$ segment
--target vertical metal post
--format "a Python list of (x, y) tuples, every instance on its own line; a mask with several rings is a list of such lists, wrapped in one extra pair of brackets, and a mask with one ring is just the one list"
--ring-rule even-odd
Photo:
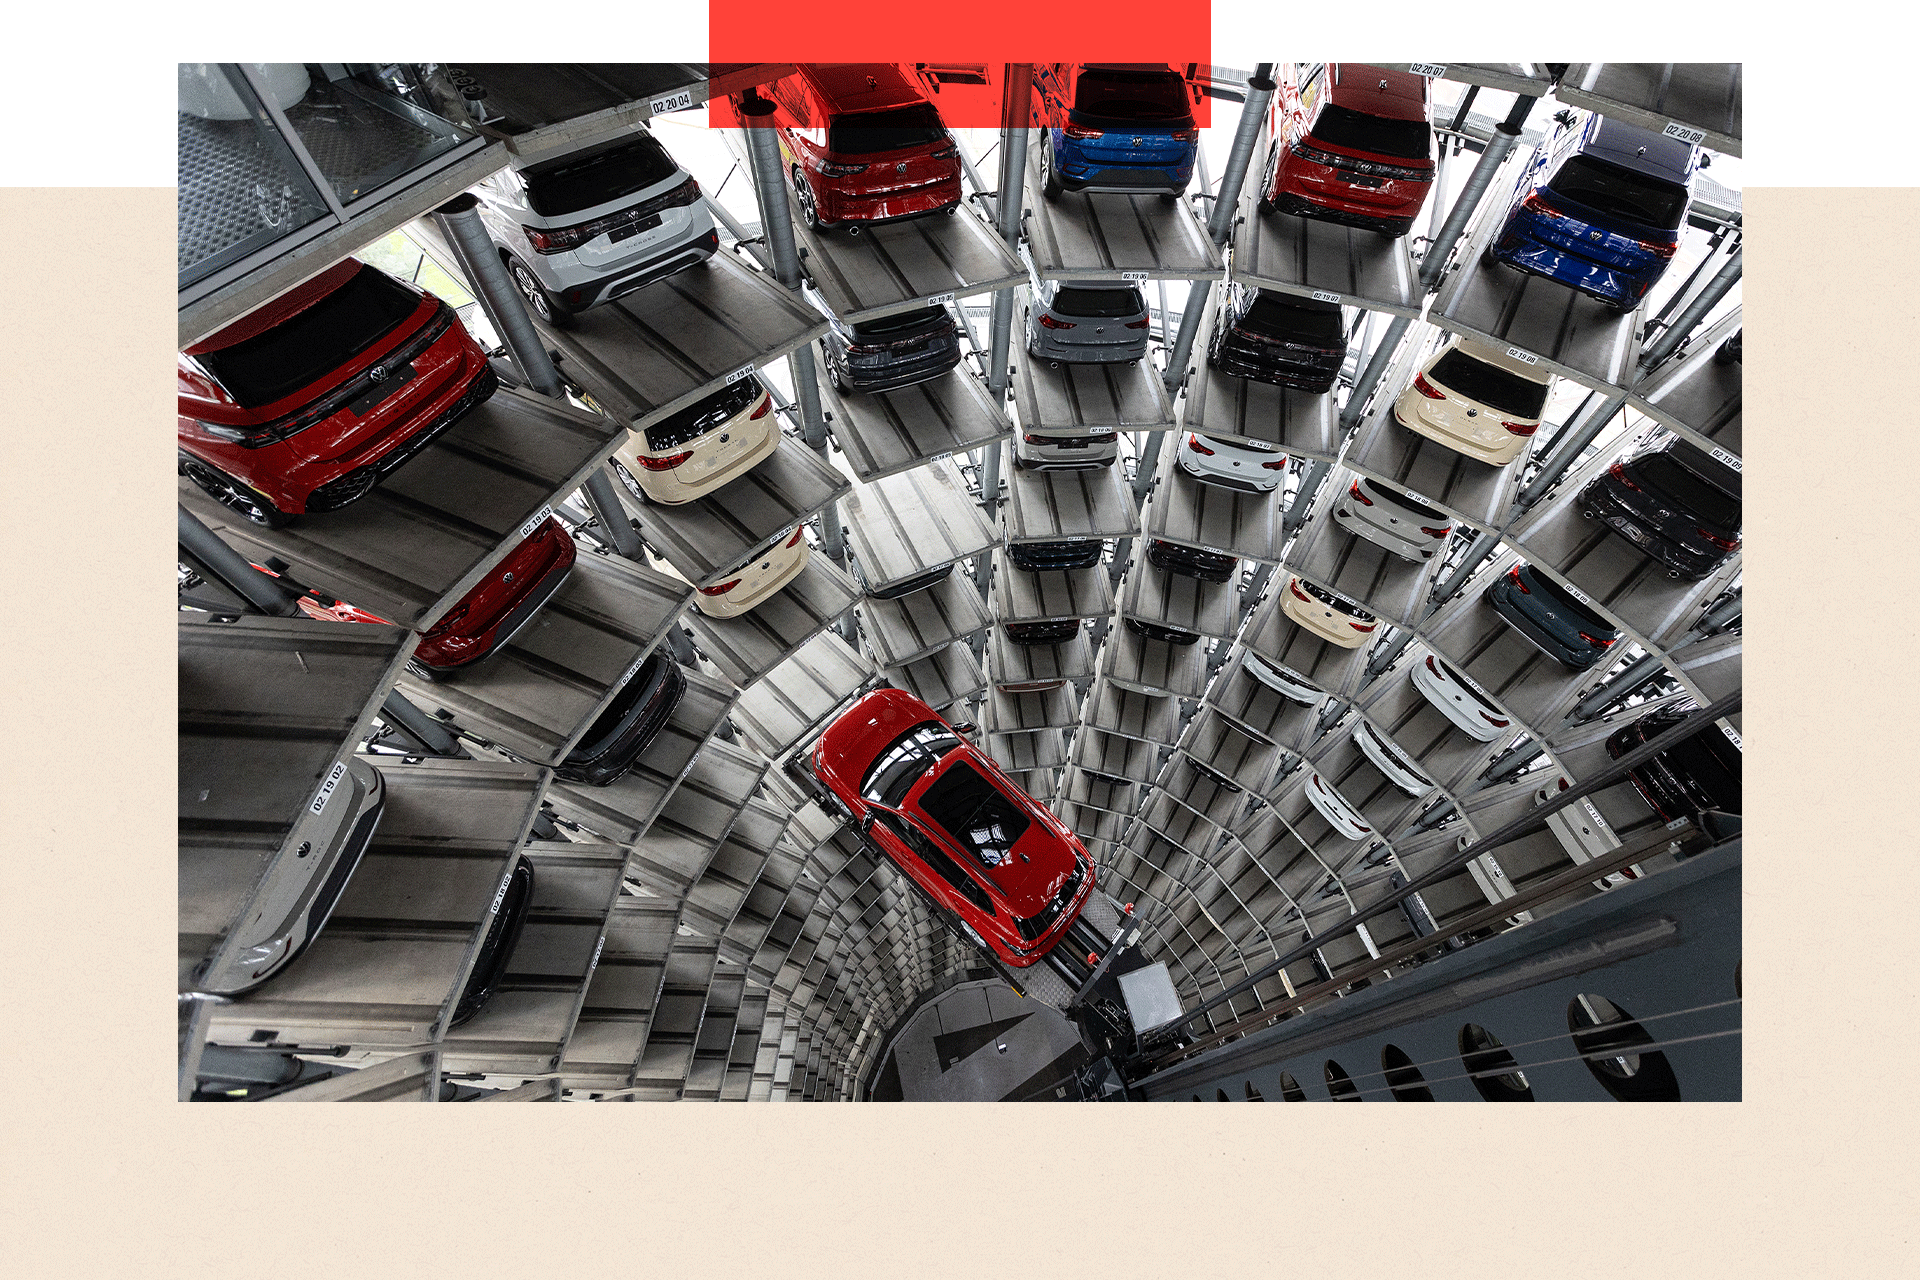
[(583, 489), (603, 531), (621, 556), (644, 564), (646, 560), (644, 546), (622, 504), (605, 467), (594, 468), (586, 479)]
[(178, 544), (243, 598), (268, 616), (297, 617), (301, 613), (287, 590), (277, 585), (276, 580), (257, 570), (182, 505), (178, 510)]
[(526, 310), (524, 301), (514, 286), (477, 213), (478, 199), (469, 193), (464, 193), (433, 210), (433, 216), (473, 287), (475, 295), (531, 387), (542, 395), (557, 397), (562, 393), (561, 379)]
[(1470, 220), (1495, 173), (1513, 149), (1535, 98), (1518, 96), (1507, 119), (1496, 127), (1441, 230), (1428, 249), (1421, 268), (1421, 282), (1429, 291), (1435, 287), (1456, 242)]
[(1316, 460), (1311, 463), (1295, 493), (1294, 497), (1283, 516), (1283, 541), (1294, 533), (1305, 520), (1308, 506), (1325, 480), (1331, 465), (1327, 460)]
[[(1007, 63), (1003, 75), (1001, 147), (998, 194), (993, 209), (995, 228), (1010, 249), (1017, 251), (1021, 228), (1032, 87), (1032, 64)], [(1008, 397), (1013, 293), (1010, 287), (994, 292), (989, 327), (987, 381), (990, 400), (1004, 410)], [(981, 501), (989, 521), (997, 525), (1003, 449), (999, 444), (985, 448), (981, 466)], [(991, 555), (975, 556), (975, 582), (983, 600), (988, 597), (992, 568)]]
[(714, 218), (735, 238), (737, 243), (756, 259), (764, 269), (772, 270), (772, 260), (763, 243), (755, 243), (756, 238), (749, 235), (746, 227), (737, 220), (712, 197), (703, 195), (702, 203)]
[(1729, 260), (1652, 346), (1647, 349), (1640, 362), (1643, 371), (1657, 366), (1671, 354), (1713, 306), (1717, 304), (1741, 277), (1743, 249), (1735, 249)]
[(1216, 245), (1224, 246), (1230, 236), (1237, 214), (1237, 206), (1246, 173), (1276, 85), (1272, 78), (1273, 63), (1258, 64), (1251, 78), (1219, 189), (1208, 219), (1208, 234)]
[(1498, 534), (1491, 531), (1481, 531), (1475, 538), (1452, 570), (1433, 587), (1429, 597), (1430, 601), (1437, 604), (1446, 600), (1473, 574), (1484, 560), (1495, 551), (1499, 542)]
[(1658, 677), (1666, 668), (1666, 659), (1660, 655), (1648, 653), (1631, 663), (1615, 676), (1590, 692), (1578, 701), (1568, 714), (1569, 720), (1586, 720), (1598, 710), (1630, 694), (1641, 686)]
[(1414, 638), (1413, 630), (1400, 627), (1393, 638), (1384, 645), (1377, 648), (1370, 658), (1363, 674), (1362, 687), (1374, 680), (1397, 660)]
[(1273, 574), (1274, 566), (1263, 562), (1257, 565), (1249, 576), (1242, 590), (1237, 618), (1242, 621), (1252, 611)]
[(1724, 601), (1710, 610), (1694, 625), (1694, 629), (1708, 634), (1730, 626), (1741, 617), (1743, 610), (1743, 596), (1736, 595)]
[(1589, 409), (1587, 416), (1576, 425), (1571, 421), (1555, 440), (1535, 477), (1523, 488), (1517, 500), (1517, 506), (1522, 509), (1530, 507), (1549, 489), (1593, 442), (1626, 402), (1625, 391)]
[(1343, 433), (1357, 425), (1364, 411), (1368, 399), (1387, 369), (1393, 354), (1412, 322), (1410, 317), (1396, 316), (1389, 323), (1378, 344), (1373, 348), (1363, 369), (1359, 372), (1339, 417), (1339, 427)]

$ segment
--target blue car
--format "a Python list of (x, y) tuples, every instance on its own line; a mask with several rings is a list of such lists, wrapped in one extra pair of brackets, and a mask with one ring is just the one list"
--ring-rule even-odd
[(1487, 259), (1563, 283), (1622, 312), (1633, 311), (1669, 266), (1677, 250), (1691, 198), (1690, 179), (1698, 161), (1694, 145), (1593, 114), (1582, 129), (1568, 129), (1538, 154), (1522, 180), (1503, 226), (1486, 251)]
[(1583, 595), (1577, 595), (1524, 562), (1517, 562), (1491, 586), (1486, 597), (1493, 610), (1528, 642), (1563, 665), (1576, 670), (1592, 669), (1623, 636)]
[(1192, 113), (1192, 95), (1184, 77), (1164, 64), (1036, 64), (1034, 70), (1034, 125), (1047, 131), (1042, 153), (1043, 195), (1051, 201), (1065, 192), (1158, 193), (1166, 202), (1176, 201), (1191, 179), (1198, 148), (1198, 131)]

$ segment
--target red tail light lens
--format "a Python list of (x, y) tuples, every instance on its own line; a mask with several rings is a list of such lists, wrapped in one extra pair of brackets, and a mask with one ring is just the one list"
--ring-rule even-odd
[(759, 405), (750, 416), (750, 421), (756, 421), (764, 417), (772, 409), (772, 400), (770, 395), (763, 397)]
[(1063, 133), (1066, 138), (1077, 140), (1096, 139), (1104, 136), (1104, 131), (1090, 128), (1081, 124), (1069, 123), (1063, 128)]
[(1290, 579), (1289, 588), (1295, 597), (1304, 602), (1311, 602), (1310, 598), (1301, 588), (1297, 579)]
[(1432, 656), (1428, 656), (1425, 660), (1424, 664), (1428, 670), (1437, 676), (1441, 674)]
[(1350, 486), (1350, 497), (1362, 504), (1370, 507), (1375, 505), (1372, 500), (1364, 495), (1356, 478)]
[(1417, 374), (1414, 380), (1414, 387), (1421, 394), (1427, 398), (1439, 400), (1446, 400), (1446, 393), (1436, 389), (1425, 379), (1424, 374)]
[(1519, 566), (1516, 564), (1510, 568), (1507, 576), (1518, 589), (1524, 594), (1531, 594), (1530, 589), (1526, 587), (1521, 578)]
[(707, 596), (720, 596), (729, 592), (740, 584), (741, 579), (735, 579), (730, 581), (710, 587), (700, 588), (700, 593)]
[(1145, 329), (1149, 328), (1151, 323), (1149, 319), (1141, 319), (1141, 320), (1129, 322), (1124, 326), (1129, 329)]
[(1603, 648), (1609, 647), (1618, 642), (1619, 637), (1604, 639), (1582, 631), (1578, 631), (1579, 636), (1588, 643)]
[(1482, 710), (1478, 712), (1482, 719), (1497, 728), (1507, 727), (1511, 722), (1507, 719), (1495, 717)]
[(1508, 421), (1502, 421), (1502, 427), (1511, 434), (1522, 437), (1531, 437), (1537, 430), (1540, 423), (1519, 423)]
[(1357, 622), (1350, 622), (1349, 625), (1357, 631), (1364, 633), (1368, 633), (1375, 629), (1377, 625), (1376, 623), (1370, 623), (1364, 624)]
[(1169, 136), (1174, 140), (1180, 142), (1197, 142), (1199, 137), (1198, 128), (1193, 129), (1175, 130)]
[(802, 540), (804, 536), (804, 526), (800, 526), (795, 529), (794, 535), (785, 543), (786, 548), (791, 548), (799, 544)]
[(1671, 259), (1677, 251), (1677, 241), (1654, 241), (1642, 240), (1638, 241), (1639, 247), (1662, 259)]
[(673, 470), (692, 456), (691, 451), (686, 451), (660, 457), (640, 456), (639, 461), (644, 469), (657, 472)]
[(1264, 462), (1261, 465), (1263, 469), (1276, 470), (1283, 470), (1287, 465), (1287, 459), (1283, 456), (1275, 461)]
[(1624, 487), (1635, 492), (1640, 492), (1641, 488), (1628, 477), (1622, 463), (1614, 463), (1609, 468), (1608, 475)]
[(1523, 202), (1523, 208), (1531, 212), (1546, 216), (1558, 218), (1566, 217), (1565, 213), (1542, 195), (1541, 191), (1537, 190), (1528, 195)]
[(1434, 538), (1442, 538), (1448, 536), (1452, 531), (1452, 526), (1446, 526), (1437, 528), (1431, 527), (1420, 527), (1422, 532)]
[(1216, 451), (1201, 443), (1197, 435), (1189, 435), (1188, 447), (1194, 452), (1209, 456), (1215, 455)]
[(1043, 313), (1039, 321), (1040, 325), (1044, 328), (1056, 330), (1072, 329), (1077, 326), (1073, 323), (1059, 320), (1048, 314)]
[(953, 158), (956, 154), (956, 149), (952, 144), (929, 153), (929, 158), (934, 159), (944, 159)]
[(1740, 544), (1738, 539), (1726, 539), (1703, 528), (1696, 528), (1696, 532), (1706, 539), (1713, 545), (1724, 551), (1731, 551), (1737, 549)]
[(852, 165), (833, 162), (821, 162), (820, 171), (824, 176), (835, 177), (852, 176), (865, 172), (869, 166), (865, 164)]

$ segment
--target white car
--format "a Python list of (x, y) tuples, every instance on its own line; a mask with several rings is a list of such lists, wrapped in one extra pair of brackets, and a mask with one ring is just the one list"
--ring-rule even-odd
[(1307, 799), (1316, 811), (1340, 834), (1350, 840), (1365, 839), (1374, 833), (1360, 813), (1317, 773), (1312, 772), (1304, 788)]
[(1260, 493), (1273, 493), (1284, 479), (1288, 461), (1287, 455), (1279, 449), (1227, 441), (1189, 431), (1183, 446), (1177, 452), (1177, 462), (1182, 469), (1201, 482), (1235, 490)]
[(1512, 732), (1512, 721), (1469, 679), (1433, 654), (1412, 668), (1412, 680), (1416, 688), (1452, 723), (1470, 736), (1480, 741), (1492, 741)]
[(732, 575), (711, 586), (698, 588), (693, 601), (700, 612), (709, 617), (722, 619), (740, 616), (774, 595), (801, 573), (810, 558), (811, 548), (805, 536), (805, 525), (795, 524), (782, 530), (752, 554)]
[(1290, 700), (1308, 706), (1316, 705), (1327, 696), (1325, 691), (1283, 665), (1264, 658), (1248, 650), (1243, 659), (1243, 669), (1259, 683)]
[(645, 502), (675, 506), (705, 496), (753, 468), (776, 450), (781, 435), (771, 396), (756, 376), (749, 376), (656, 423), (630, 431), (612, 457), (615, 474), (635, 497)]
[(1334, 507), (1333, 519), (1341, 528), (1401, 558), (1417, 562), (1427, 560), (1446, 547), (1455, 526), (1455, 519), (1415, 496), (1366, 477), (1356, 476)]
[(1435, 785), (1421, 773), (1410, 756), (1366, 721), (1361, 721), (1355, 729), (1355, 739), (1363, 755), (1394, 785), (1411, 796), (1420, 796)]
[(1539, 424), (1552, 386), (1553, 376), (1535, 365), (1508, 355), (1505, 350), (1457, 337), (1428, 361), (1396, 399), (1391, 411), (1398, 424), (1468, 457), (1493, 466), (1504, 466), (1524, 455)]
[(1090, 432), (1060, 432), (1027, 430), (1015, 438), (1014, 466), (1024, 469), (1053, 470), (1090, 470), (1112, 465), (1119, 459), (1118, 431)]
[(1291, 577), (1281, 598), (1282, 612), (1309, 632), (1339, 647), (1356, 648), (1364, 644), (1378, 625), (1376, 615), (1296, 575)]
[(471, 193), (480, 200), (479, 214), (528, 307), (538, 319), (561, 327), (570, 323), (575, 314), (631, 292), (686, 267), (701, 263), (719, 247), (717, 233), (696, 181), (676, 163), (644, 125), (637, 133), (522, 167), (508, 166), (479, 183)]

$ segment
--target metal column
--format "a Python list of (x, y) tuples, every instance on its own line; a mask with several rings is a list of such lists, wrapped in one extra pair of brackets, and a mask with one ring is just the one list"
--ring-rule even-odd
[(556, 398), (563, 392), (560, 377), (529, 316), (522, 298), (514, 286), (476, 211), (479, 201), (469, 193), (463, 193), (433, 211), (433, 219), (446, 237), (474, 289), (476, 297), (534, 391)]
[(380, 712), (381, 718), (425, 747), (429, 753), (439, 756), (466, 758), (467, 754), (458, 741), (441, 722), (403, 696), (397, 689), (387, 695)]
[(1554, 485), (1592, 443), (1625, 403), (1627, 393), (1623, 391), (1591, 408), (1577, 426), (1571, 421), (1554, 441), (1537, 474), (1521, 490), (1516, 504), (1521, 510), (1530, 507)]
[(1421, 268), (1421, 282), (1429, 291), (1435, 287), (1456, 242), (1472, 216), (1498, 168), (1512, 151), (1535, 99), (1527, 96), (1518, 96), (1506, 121), (1497, 125), (1440, 231), (1428, 249)]
[(291, 595), (273, 579), (258, 571), (238, 553), (220, 539), (202, 522), (182, 506), (178, 508), (178, 542), (180, 547), (218, 577), (223, 582), (264, 614), (285, 617), (299, 616), (300, 612)]
[(1476, 536), (1454, 568), (1432, 588), (1429, 597), (1430, 603), (1437, 604), (1447, 600), (1497, 548), (1500, 540), (1498, 534), (1492, 531), (1483, 531)]
[(605, 465), (594, 468), (585, 480), (583, 488), (600, 526), (620, 556), (645, 564), (646, 560), (644, 545), (617, 495)]
[(1672, 324), (1641, 358), (1640, 366), (1643, 371), (1656, 367), (1672, 353), (1713, 306), (1717, 304), (1741, 277), (1743, 249), (1735, 249), (1729, 260)]
[[(1017, 257), (1022, 221), (1025, 167), (1029, 141), (1029, 107), (1032, 89), (1032, 65), (1011, 62), (1003, 67), (1001, 151), (997, 192), (993, 207), (995, 229)], [(987, 367), (988, 393), (995, 405), (1004, 409), (1008, 396), (1013, 292), (1010, 288), (994, 292), (990, 316)], [(1003, 450), (997, 445), (984, 448), (981, 466), (981, 499), (989, 521), (997, 524)], [(975, 557), (975, 581), (983, 600), (988, 596), (992, 567), (990, 555)]]

